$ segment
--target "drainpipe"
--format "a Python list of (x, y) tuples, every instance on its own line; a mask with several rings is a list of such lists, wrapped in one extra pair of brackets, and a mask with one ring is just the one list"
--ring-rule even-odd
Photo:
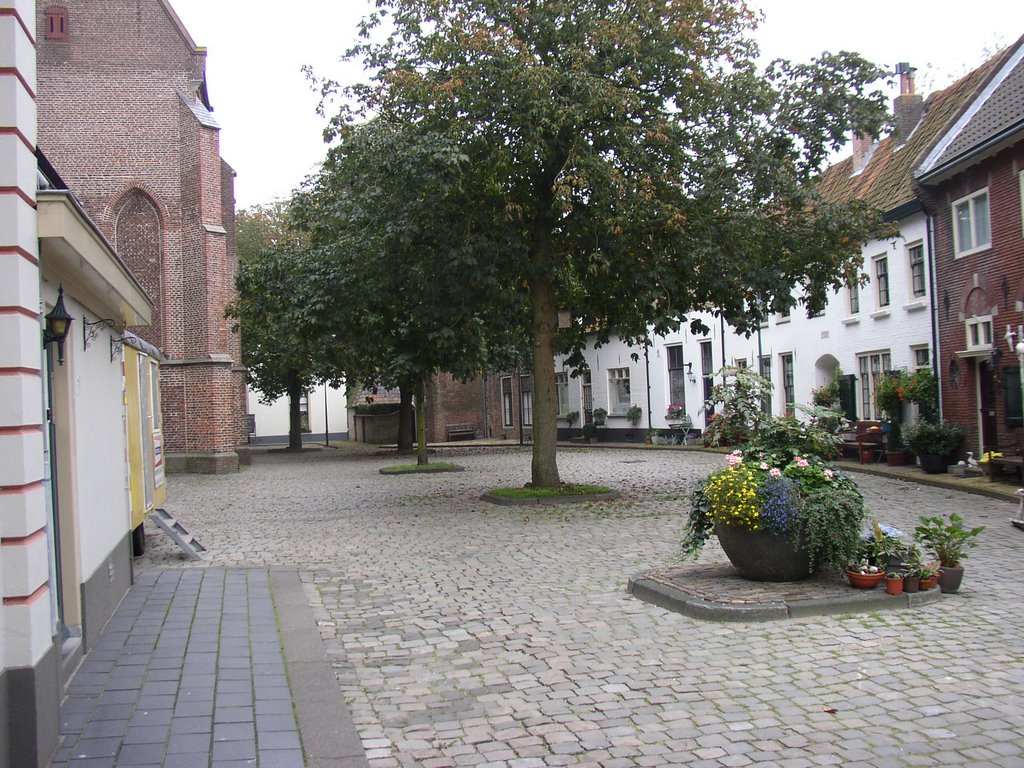
[(722, 363), (723, 369), (723, 384), (727, 384), (725, 371), (724, 370), (727, 364), (726, 359), (725, 332), (725, 323), (724, 316), (720, 316), (721, 340)]
[(648, 430), (652, 429), (651, 404), (651, 386), (650, 371), (649, 348), (649, 344), (645, 344), (644, 353), (646, 373), (647, 397)]
[(939, 365), (938, 320), (938, 304), (936, 292), (936, 269), (933, 246), (934, 242), (934, 217), (926, 212), (926, 233), (930, 288), (931, 314), (932, 357), (931, 362), (934, 376), (937, 383), (938, 397), (938, 418), (943, 419), (942, 392)]

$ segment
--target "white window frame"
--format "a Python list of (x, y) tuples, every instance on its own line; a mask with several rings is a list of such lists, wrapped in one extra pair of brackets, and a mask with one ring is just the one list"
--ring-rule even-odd
[(926, 345), (915, 345), (910, 348), (912, 364), (914, 370), (931, 370), (932, 367), (930, 346)]
[(886, 350), (857, 354), (858, 381), (861, 411), (861, 419), (878, 420), (883, 417), (877, 407), (875, 396), (877, 382), (880, 376), (891, 370), (891, 352)]
[(499, 381), (499, 389), (501, 394), (502, 414), (502, 425), (506, 428), (510, 428), (514, 426), (514, 422), (515, 416), (513, 408), (514, 404), (514, 394), (512, 384), (513, 380), (511, 376), (502, 376)]
[(991, 315), (969, 317), (965, 322), (966, 351), (981, 351), (993, 349), (993, 319)]
[(532, 375), (520, 375), (519, 381), (520, 399), (520, 411), (523, 427), (533, 427), (533, 400)]
[[(987, 186), (955, 201), (951, 205), (952, 224), (954, 243), (954, 256), (958, 258), (991, 248), (991, 205)], [(961, 243), (960, 227), (958, 226), (960, 209), (967, 210), (970, 227), (970, 244)], [(976, 213), (980, 198), (985, 198), (985, 208), (984, 241), (979, 240), (979, 224), (980, 216)]]
[[(616, 415), (625, 415), (626, 411), (632, 406), (631, 394), (630, 369), (627, 367), (622, 368), (608, 368), (608, 408), (609, 414)], [(625, 402), (616, 397), (617, 390), (621, 382), (625, 382), (626, 393), (627, 397)]]
[[(883, 254), (873, 258), (873, 266), (875, 285), (876, 308), (881, 309), (886, 308), (890, 306), (892, 297), (888, 259), (888, 254)], [(884, 265), (884, 270), (880, 271), (881, 265)]]
[[(911, 301), (921, 299), (927, 296), (927, 268), (924, 250), (924, 245), (922, 241), (919, 241), (906, 246), (907, 260), (908, 288), (909, 297)], [(915, 252), (920, 252), (920, 276), (921, 288), (919, 293), (915, 285), (915, 280), (914, 257)]]
[(557, 415), (564, 418), (569, 411), (569, 397), (568, 393), (569, 379), (569, 374), (563, 371), (555, 373), (555, 381), (557, 405)]
[(857, 316), (860, 312), (860, 287), (858, 283), (852, 283), (847, 290), (847, 305), (850, 316)]

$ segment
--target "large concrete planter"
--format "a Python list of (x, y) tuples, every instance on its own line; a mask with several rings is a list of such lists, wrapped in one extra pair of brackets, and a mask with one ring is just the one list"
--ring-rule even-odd
[(745, 528), (716, 524), (716, 532), (720, 543), (730, 561), (743, 577), (751, 580), (777, 582), (802, 580), (811, 575), (809, 549), (795, 546), (789, 536), (776, 534), (766, 530), (752, 531)]

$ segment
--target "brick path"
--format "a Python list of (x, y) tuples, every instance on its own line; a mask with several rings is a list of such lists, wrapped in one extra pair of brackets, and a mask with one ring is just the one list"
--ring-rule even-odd
[[(872, 511), (882, 521), (909, 531), (917, 515), (960, 511), (972, 525), (987, 524), (959, 595), (919, 609), (752, 624), (708, 624), (638, 602), (624, 592), (628, 577), (670, 562), (677, 548), (687, 482), (721, 464), (721, 456), (677, 451), (566, 450), (559, 455), (563, 479), (607, 483), (624, 492), (616, 502), (552, 509), (490, 507), (476, 498), (489, 486), (522, 484), (528, 479), (529, 454), (518, 449), (440, 453), (437, 458), (456, 461), (469, 470), (456, 474), (384, 477), (377, 470), (395, 462), (348, 449), (304, 456), (256, 456), (253, 467), (234, 477), (172, 477), (168, 507), (212, 552), (207, 562), (195, 569), (154, 535), (143, 568), (186, 568), (190, 575), (205, 567), (259, 566), (297, 569), (371, 766), (1024, 766), (1024, 534), (1005, 522), (1013, 510), (1010, 503), (879, 477), (858, 477)], [(713, 563), (723, 557), (715, 545), (701, 557)]]

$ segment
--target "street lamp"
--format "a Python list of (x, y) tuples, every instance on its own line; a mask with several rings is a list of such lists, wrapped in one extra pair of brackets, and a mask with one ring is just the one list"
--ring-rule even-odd
[(58, 363), (62, 366), (64, 359), (64, 342), (68, 334), (73, 317), (67, 312), (63, 300), (62, 284), (58, 290), (58, 296), (55, 306), (44, 318), (45, 324), (43, 343), (44, 348), (52, 342), (56, 342), (58, 347)]

